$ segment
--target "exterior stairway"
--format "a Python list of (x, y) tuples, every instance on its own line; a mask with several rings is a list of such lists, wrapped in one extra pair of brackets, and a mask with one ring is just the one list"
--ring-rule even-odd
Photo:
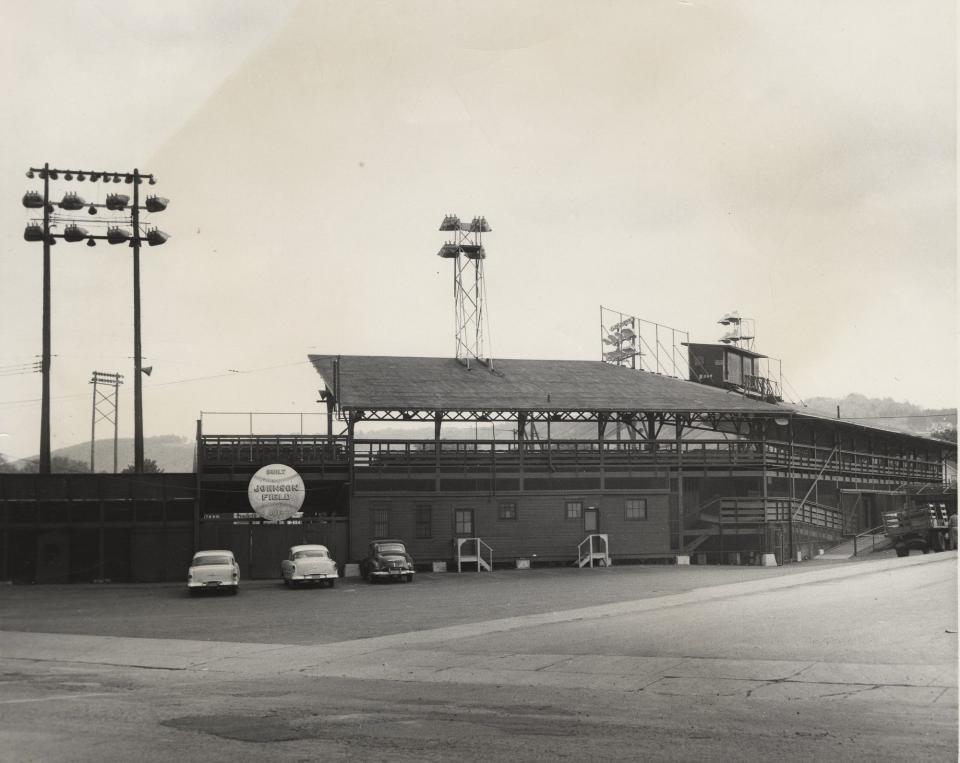
[(464, 564), (471, 566), (476, 565), (476, 571), (492, 571), (493, 563), (492, 548), (479, 538), (455, 538), (456, 549), (457, 571), (462, 572)]
[(578, 546), (577, 567), (582, 568), (587, 566), (592, 567), (596, 566), (610, 567), (612, 563), (609, 552), (609, 540), (607, 534), (593, 534), (587, 536)]

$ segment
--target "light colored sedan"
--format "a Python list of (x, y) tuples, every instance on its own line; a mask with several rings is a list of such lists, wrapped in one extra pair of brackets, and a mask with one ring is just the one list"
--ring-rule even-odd
[(190, 595), (195, 596), (206, 590), (226, 590), (231, 594), (236, 594), (239, 587), (239, 566), (231, 550), (205, 550), (195, 553), (188, 572), (187, 587)]
[(288, 557), (281, 562), (281, 572), (284, 584), (288, 586), (304, 584), (319, 584), (331, 587), (335, 585), (338, 574), (336, 563), (330, 556), (328, 549), (322, 545), (311, 544), (294, 546), (290, 548)]

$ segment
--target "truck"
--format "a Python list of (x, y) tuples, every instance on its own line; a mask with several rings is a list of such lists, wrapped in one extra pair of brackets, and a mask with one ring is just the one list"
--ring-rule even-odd
[(889, 538), (898, 557), (907, 556), (911, 549), (916, 549), (925, 554), (932, 550), (936, 552), (942, 551), (950, 547), (949, 530), (949, 520), (946, 505), (942, 503), (924, 503), (906, 507), (899, 511), (885, 512), (883, 516), (885, 534)]

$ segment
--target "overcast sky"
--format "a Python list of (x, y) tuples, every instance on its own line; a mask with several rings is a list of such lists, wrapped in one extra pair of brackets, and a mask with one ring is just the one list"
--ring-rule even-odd
[[(28, 3), (0, 0), (0, 72), (5, 100), (0, 115), (0, 435), (0, 452), (18, 458), (38, 452), (40, 376), (8, 372), (41, 352), (41, 247), (22, 240), (27, 168), (41, 164), (154, 172), (171, 208), (152, 220), (173, 236), (167, 245), (142, 252), (143, 355), (155, 372), (144, 383), (145, 434), (193, 434), (200, 411), (316, 411), (318, 381), (306, 353), (445, 356), (454, 352), (450, 263), (434, 256), (445, 236), (436, 230), (445, 212), (487, 216), (495, 230), (485, 240), (492, 350), (499, 357), (596, 359), (600, 304), (689, 331), (694, 342), (718, 339), (717, 318), (733, 308), (757, 320), (757, 348), (780, 358), (791, 387), (802, 397), (856, 393), (949, 407), (956, 401), (956, 21), (950, 0), (842, 0), (481, 2), (314, 2), (223, 0), (122, 3), (99, 0)], [(53, 448), (89, 439), (92, 370), (122, 373), (120, 434), (132, 432), (132, 275), (129, 248), (61, 244), (53, 248)], [(62, 183), (57, 187), (100, 202), (101, 186)], [(276, 427), (300, 426), (295, 415)]]

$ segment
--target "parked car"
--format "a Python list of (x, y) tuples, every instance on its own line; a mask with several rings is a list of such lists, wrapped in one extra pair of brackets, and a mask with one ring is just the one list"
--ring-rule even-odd
[(412, 582), (414, 578), (414, 560), (406, 551), (404, 543), (399, 540), (378, 540), (370, 543), (368, 556), (360, 564), (361, 575), (370, 582), (388, 579)]
[(187, 587), (190, 595), (195, 596), (206, 590), (225, 590), (234, 595), (238, 592), (239, 584), (239, 566), (231, 550), (204, 550), (196, 553), (193, 557), (187, 578)]
[(316, 584), (334, 587), (338, 574), (336, 562), (331, 558), (326, 546), (314, 544), (291, 546), (288, 557), (281, 562), (281, 574), (285, 585)]

